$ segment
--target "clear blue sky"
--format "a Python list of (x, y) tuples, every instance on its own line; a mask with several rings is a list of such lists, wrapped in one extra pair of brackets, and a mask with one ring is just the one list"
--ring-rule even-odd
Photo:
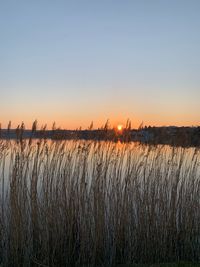
[(112, 123), (123, 123), (125, 119), (130, 118), (136, 127), (143, 120), (145, 124), (164, 125), (195, 125), (200, 123), (200, 0), (146, 1), (90, 0), (69, 1), (53, 0), (34, 0), (30, 1), (1, 0), (0, 5), (0, 121), (5, 125), (8, 120), (12, 120), (14, 124), (24, 121), (28, 125), (36, 118), (42, 123), (46, 122), (50, 125), (55, 119), (62, 128), (74, 128), (80, 125), (86, 127), (93, 120), (96, 127), (109, 117)]

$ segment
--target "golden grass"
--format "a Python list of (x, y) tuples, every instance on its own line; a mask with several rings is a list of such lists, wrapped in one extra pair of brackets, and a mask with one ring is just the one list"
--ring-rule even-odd
[(108, 142), (82, 141), (57, 141), (37, 140), (32, 142), (23, 140), (19, 141), (0, 141), (0, 262), (5, 266), (100, 266), (125, 264), (171, 262), (182, 261), (199, 262), (200, 256), (200, 151), (197, 149), (172, 148), (164, 146), (149, 146), (137, 144), (125, 144)]

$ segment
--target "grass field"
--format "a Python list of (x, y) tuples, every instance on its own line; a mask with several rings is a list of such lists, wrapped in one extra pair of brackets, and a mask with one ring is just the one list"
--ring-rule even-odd
[(146, 265), (142, 264), (136, 265), (119, 265), (116, 267), (199, 267), (200, 265), (200, 264), (184, 263), (162, 263), (160, 264), (152, 264)]
[(128, 265), (119, 265), (116, 267), (198, 267), (200, 266), (200, 262), (199, 265), (197, 262), (196, 264), (192, 263), (185, 263), (181, 262), (179, 263), (168, 263), (152, 264), (147, 264), (143, 265), (145, 264)]
[(126, 266), (196, 266), (194, 265), (160, 265), (156, 262), (200, 262), (200, 256), (200, 153), (199, 149), (173, 148), (162, 146), (149, 146), (137, 144), (127, 144), (108, 142), (66, 141), (28, 140), (19, 142), (1, 140), (0, 145), (0, 260), (3, 266)]

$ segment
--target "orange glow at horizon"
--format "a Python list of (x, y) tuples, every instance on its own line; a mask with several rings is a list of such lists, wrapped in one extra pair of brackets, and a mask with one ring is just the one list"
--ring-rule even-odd
[[(105, 125), (107, 120), (106, 116), (97, 116), (95, 120), (93, 117), (89, 118), (85, 116), (74, 116), (64, 117), (56, 115), (49, 118), (49, 116), (27, 116), (29, 115), (8, 116), (4, 117), (4, 119), (0, 121), (1, 125), (1, 128), (7, 128), (10, 119), (12, 123), (10, 127), (14, 129), (24, 121), (26, 129), (31, 129), (33, 121), (34, 122), (36, 118), (38, 122), (38, 128), (41, 128), (41, 126), (47, 124), (47, 129), (51, 129), (54, 122), (56, 123), (56, 127), (60, 127), (62, 129), (66, 129), (73, 130), (81, 128), (87, 130), (93, 120), (94, 125), (93, 128), (96, 129), (100, 128)], [(156, 127), (163, 126), (198, 126), (200, 123), (197, 119), (193, 121), (189, 116), (184, 118), (172, 117), (174, 118), (160, 118), (159, 116), (155, 116), (155, 118), (148, 116), (144, 116), (144, 120), (142, 116), (135, 117), (129, 116), (131, 123), (133, 129), (137, 129), (143, 120), (143, 126), (158, 126)], [(109, 121), (109, 126), (118, 130), (118, 131), (122, 131), (124, 125), (126, 125), (126, 120), (127, 116), (122, 117), (121, 115), (115, 117), (111, 115)]]
[(117, 129), (120, 133), (123, 129), (123, 125), (119, 124), (117, 127)]

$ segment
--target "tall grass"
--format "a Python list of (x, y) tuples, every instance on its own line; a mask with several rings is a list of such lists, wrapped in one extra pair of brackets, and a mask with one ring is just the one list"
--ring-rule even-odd
[(120, 263), (148, 263), (178, 261), (200, 261), (200, 155), (199, 149), (173, 148), (162, 146), (149, 146), (137, 144), (125, 144), (108, 142), (72, 141), (49, 141), (45, 140), (27, 141), (22, 140), (19, 142), (8, 140), (0, 142), (0, 262), (5, 266), (91, 266), (114, 265)]

